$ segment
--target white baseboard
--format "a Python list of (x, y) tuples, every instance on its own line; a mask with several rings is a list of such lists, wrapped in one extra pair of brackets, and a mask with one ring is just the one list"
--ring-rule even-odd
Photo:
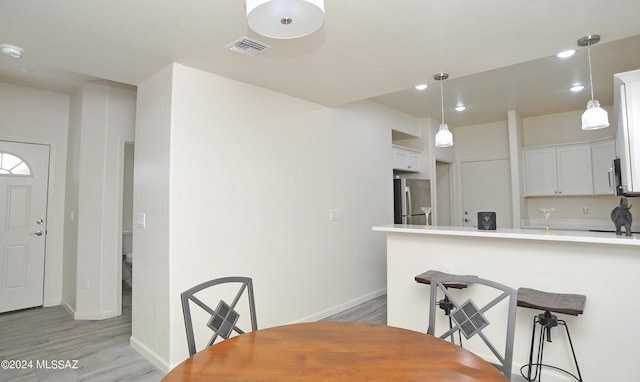
[(292, 323), (314, 322), (320, 320), (324, 318), (351, 308), (375, 298), (383, 295), (387, 293), (386, 287), (374, 292), (359, 297), (342, 304), (335, 306), (325, 310), (297, 320), (293, 321)]
[(64, 309), (72, 316), (70, 317), (75, 317), (75, 309), (66, 301), (62, 301), (61, 304)]
[(144, 357), (148, 360), (163, 373), (167, 374), (173, 367), (166, 362), (165, 360), (136, 339), (135, 337), (131, 336), (130, 339), (130, 345), (133, 349)]
[(117, 317), (120, 315), (117, 311), (102, 312), (92, 313), (86, 313), (80, 312), (80, 313), (76, 311), (74, 314), (74, 319), (77, 320), (102, 320), (110, 318)]

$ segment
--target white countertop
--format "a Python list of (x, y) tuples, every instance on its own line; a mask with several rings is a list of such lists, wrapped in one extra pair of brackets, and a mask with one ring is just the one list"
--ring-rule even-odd
[(513, 239), (555, 241), (589, 243), (610, 244), (633, 246), (640, 246), (640, 242), (639, 235), (625, 236), (624, 231), (622, 236), (618, 236), (613, 232), (601, 232), (556, 230), (552, 229), (551, 232), (545, 232), (544, 229), (513, 229), (479, 230), (477, 228), (465, 227), (437, 226), (432, 226), (393, 224), (391, 225), (375, 226), (372, 230), (384, 232), (454, 236), (479, 237)]

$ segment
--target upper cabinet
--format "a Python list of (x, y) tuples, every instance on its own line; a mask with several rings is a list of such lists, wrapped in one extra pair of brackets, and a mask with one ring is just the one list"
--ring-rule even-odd
[(569, 145), (524, 149), (525, 196), (575, 195), (586, 195), (593, 194), (593, 189), (590, 145)]
[(557, 167), (556, 150), (553, 148), (537, 148), (533, 149), (523, 149), (524, 183), (525, 196), (553, 195), (557, 193)]
[(598, 142), (592, 143), (591, 151), (592, 157), (593, 180), (594, 194), (599, 195), (612, 195), (615, 191), (615, 183), (613, 177), (613, 161), (616, 157), (615, 141), (612, 138)]
[(524, 187), (524, 196), (560, 196), (579, 195), (612, 194), (614, 189), (610, 186), (610, 170), (612, 161), (615, 157), (615, 146), (612, 139), (590, 143), (528, 148), (523, 149)]
[(393, 168), (394, 170), (410, 172), (421, 172), (421, 167), (420, 165), (421, 161), (421, 151), (401, 146), (393, 145)]

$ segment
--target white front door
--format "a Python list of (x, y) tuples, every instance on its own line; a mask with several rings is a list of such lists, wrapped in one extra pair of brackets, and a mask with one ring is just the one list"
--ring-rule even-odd
[(47, 197), (49, 170), (49, 146), (45, 145), (0, 141), (0, 285), (0, 312), (5, 312), (43, 305), (44, 263), (45, 256)]
[(463, 226), (468, 227), (477, 227), (477, 213), (481, 211), (486, 212), (496, 212), (496, 224), (498, 228), (512, 228), (512, 210), (510, 164), (508, 159), (503, 160), (492, 160), (469, 162), (463, 162), (461, 166), (462, 178), (463, 214)]

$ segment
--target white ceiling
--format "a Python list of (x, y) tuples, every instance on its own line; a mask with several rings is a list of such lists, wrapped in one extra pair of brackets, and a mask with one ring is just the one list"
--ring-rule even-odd
[[(505, 119), (506, 112), (514, 109), (527, 116), (582, 109), (589, 98), (588, 89), (576, 95), (566, 89), (577, 81), (589, 85), (586, 49), (581, 47), (575, 56), (563, 61), (552, 56), (559, 51), (576, 47), (578, 38), (591, 34), (601, 34), (602, 40), (592, 48), (595, 97), (604, 105), (611, 105), (613, 97), (612, 73), (640, 68), (640, 0), (497, 0), (485, 1), (463, 0), (325, 0), (326, 19), (322, 28), (313, 35), (294, 40), (273, 40), (253, 33), (247, 26), (244, 0), (120, 0), (98, 1), (76, 0), (0, 0), (0, 43), (19, 45), (26, 50), (21, 60), (0, 56), (0, 81), (70, 93), (80, 82), (98, 78), (136, 85), (172, 61), (328, 106), (335, 106), (363, 99), (372, 99), (416, 116), (440, 118), (439, 84), (433, 80), (434, 73), (447, 72), (451, 76), (444, 82), (446, 119), (451, 127)], [(224, 47), (244, 35), (272, 46), (257, 57), (248, 57), (228, 50)], [(412, 87), (421, 81), (437, 85), (419, 93)], [(451, 110), (456, 102), (464, 102), (469, 108), (461, 114)], [(37, 70), (35, 75), (18, 72), (16, 66)]]

